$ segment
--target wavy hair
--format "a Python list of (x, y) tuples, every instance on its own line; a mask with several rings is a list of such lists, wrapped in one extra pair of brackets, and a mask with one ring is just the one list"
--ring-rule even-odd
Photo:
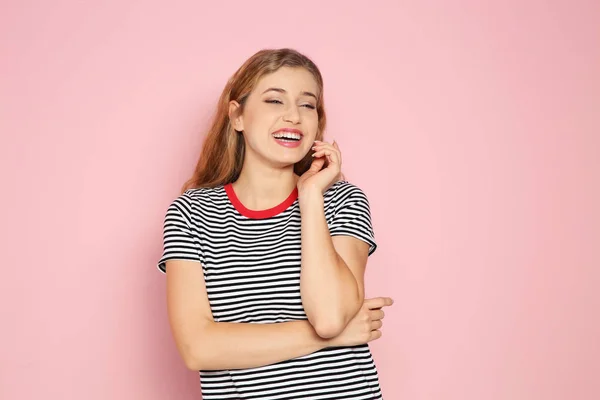
[[(207, 187), (214, 187), (234, 182), (238, 179), (242, 169), (245, 153), (245, 144), (243, 136), (234, 130), (229, 117), (229, 104), (233, 99), (239, 103), (243, 112), (245, 101), (262, 77), (276, 71), (282, 67), (304, 68), (314, 76), (318, 86), (317, 102), (318, 126), (316, 140), (322, 140), (326, 122), (326, 117), (323, 99), (323, 81), (321, 73), (314, 62), (304, 55), (293, 49), (285, 48), (281, 49), (267, 49), (259, 51), (249, 58), (233, 75), (228, 81), (219, 99), (216, 110), (202, 148), (193, 176), (183, 185), (182, 192), (192, 188)], [(313, 159), (309, 151), (305, 157), (294, 165), (294, 173), (301, 175), (308, 170)]]

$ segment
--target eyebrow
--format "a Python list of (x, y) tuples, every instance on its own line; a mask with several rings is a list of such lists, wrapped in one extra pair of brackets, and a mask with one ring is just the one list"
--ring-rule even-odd
[[(273, 91), (284, 94), (288, 92), (287, 91), (281, 88), (271, 87), (264, 91), (263, 94), (269, 92), (269, 91)], [(313, 99), (318, 100), (317, 96), (311, 92), (305, 91), (300, 94), (304, 96), (309, 96), (315, 98)]]

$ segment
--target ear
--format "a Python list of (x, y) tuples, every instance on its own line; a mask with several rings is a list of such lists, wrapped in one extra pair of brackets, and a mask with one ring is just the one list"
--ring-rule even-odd
[(233, 100), (229, 104), (229, 108), (228, 113), (231, 123), (233, 127), (236, 131), (244, 131), (243, 124), (243, 119), (241, 111), (241, 105), (237, 101)]

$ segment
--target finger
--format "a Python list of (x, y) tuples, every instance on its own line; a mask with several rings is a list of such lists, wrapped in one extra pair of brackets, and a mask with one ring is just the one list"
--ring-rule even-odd
[(333, 164), (339, 164), (339, 158), (336, 152), (328, 149), (317, 150), (313, 155), (313, 157), (318, 158), (323, 157), (327, 157), (328, 161)]
[(315, 157), (331, 156), (334, 152), (328, 149), (319, 149), (312, 155)]
[(377, 330), (382, 328), (383, 324), (384, 323), (380, 320), (373, 320), (371, 324), (371, 329), (373, 330)]
[(312, 162), (310, 167), (309, 170), (310, 171), (317, 173), (318, 172), (323, 168), (325, 161), (325, 159), (323, 158), (319, 158), (315, 157)]
[(318, 143), (314, 143), (316, 144), (312, 147), (314, 150), (329, 149), (339, 154), (340, 154), (339, 147), (335, 147), (337, 146), (334, 144), (330, 144), (325, 142), (322, 142)]
[(375, 330), (371, 332), (369, 342), (381, 338), (382, 334), (382, 332), (378, 330)]
[(385, 315), (385, 312), (382, 310), (371, 310), (369, 314), (371, 319), (372, 320), (376, 320), (383, 319)]
[(341, 152), (339, 148), (339, 146), (335, 140), (333, 144), (337, 152), (339, 161), (338, 159), (338, 161), (341, 166), (342, 162), (342, 157)]
[(381, 308), (385, 306), (390, 306), (392, 305), (394, 301), (389, 297), (374, 297), (376, 298), (365, 299), (364, 303), (368, 308), (372, 309), (376, 309)]
[(331, 145), (328, 142), (315, 140), (314, 142), (313, 149), (315, 149), (317, 147), (321, 147)]
[(326, 146), (322, 145), (318, 145), (311, 148), (316, 152), (328, 151), (328, 152), (336, 154), (338, 157), (339, 159), (339, 155), (338, 152), (334, 147), (330, 145)]

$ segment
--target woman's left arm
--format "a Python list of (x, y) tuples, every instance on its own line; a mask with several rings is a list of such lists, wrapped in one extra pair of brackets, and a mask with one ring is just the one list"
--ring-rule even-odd
[(300, 283), (302, 302), (309, 321), (319, 336), (329, 338), (339, 335), (358, 311), (364, 300), (364, 276), (370, 245), (364, 241), (351, 236), (331, 236), (324, 213), (324, 196), (320, 190), (305, 190), (299, 198), (301, 213), (301, 246), (302, 262)]

